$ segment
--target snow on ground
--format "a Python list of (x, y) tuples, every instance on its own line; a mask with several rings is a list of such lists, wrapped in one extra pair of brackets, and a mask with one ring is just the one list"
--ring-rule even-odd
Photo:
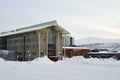
[(93, 58), (83, 59), (85, 58), (78, 56), (80, 57), (74, 57), (69, 59), (67, 58), (63, 61), (53, 62), (46, 57), (42, 58), (38, 58), (32, 61), (25, 62), (11, 61), (4, 61), (4, 60), (0, 58), (0, 80), (119, 80), (120, 78), (119, 73), (120, 75), (120, 61), (117, 61), (111, 58), (107, 59), (101, 59)]

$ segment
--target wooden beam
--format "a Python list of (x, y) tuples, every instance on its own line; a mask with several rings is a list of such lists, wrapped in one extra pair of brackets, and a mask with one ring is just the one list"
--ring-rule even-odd
[(48, 57), (48, 30), (46, 30), (46, 54)]
[[(46, 31), (50, 29), (41, 29), (43, 30), (39, 30), (37, 31), (38, 39), (38, 53), (39, 57), (41, 57), (41, 53), (40, 55), (41, 49), (40, 41), (41, 37), (40, 39), (41, 36), (41, 34), (44, 30), (45, 31), (47, 32), (47, 36), (48, 36), (48, 31)], [(46, 45), (47, 49), (46, 48), (47, 56), (48, 54), (47, 50), (48, 52), (48, 46), (47, 47)], [(46, 42), (47, 42), (48, 45), (48, 38)]]
[(66, 44), (66, 35), (64, 33), (64, 60), (66, 56), (65, 48)]
[(58, 52), (57, 56), (58, 56), (60, 51), (59, 50), (60, 46), (59, 35), (60, 37), (59, 31), (57, 31), (58, 39)]
[(39, 52), (41, 52), (41, 48), (40, 44), (41, 40), (40, 41), (41, 37), (41, 32), (44, 30), (39, 30), (37, 31), (38, 39), (38, 56), (41, 57), (41, 53)]
[(58, 53), (57, 51), (58, 55), (62, 53), (60, 50), (60, 46), (62, 49), (62, 46), (60, 44), (60, 35), (62, 35), (62, 31), (57, 31), (57, 39), (58, 37), (57, 42), (58, 46), (57, 44)]
[(40, 58), (40, 31), (37, 31), (38, 39), (38, 55)]

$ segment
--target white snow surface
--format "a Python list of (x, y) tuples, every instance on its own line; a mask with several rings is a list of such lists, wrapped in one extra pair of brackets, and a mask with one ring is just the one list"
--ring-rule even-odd
[(104, 51), (101, 51), (97, 52), (90, 52), (87, 54), (92, 54), (90, 53), (95, 54), (120, 54), (120, 52), (114, 52)]
[(101, 43), (120, 43), (120, 39), (108, 39), (100, 38), (92, 37), (88, 37), (90, 38), (86, 38), (80, 39), (75, 41), (75, 45), (90, 44)]
[(120, 78), (119, 73), (120, 75), (120, 61), (118, 61), (112, 58), (107, 59), (103, 59), (91, 58), (86, 59), (80, 56), (76, 57), (70, 58), (65, 58), (65, 60), (56, 62), (53, 62), (46, 57), (41, 58), (37, 58), (32, 61), (25, 62), (11, 61), (6, 61), (1, 58), (0, 59), (0, 80), (119, 80)]

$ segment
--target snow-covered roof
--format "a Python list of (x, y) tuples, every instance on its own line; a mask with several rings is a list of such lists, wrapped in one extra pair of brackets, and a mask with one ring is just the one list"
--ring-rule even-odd
[(99, 52), (90, 52), (87, 54), (120, 54), (120, 52), (113, 52), (105, 51), (101, 51)]
[(38, 30), (49, 27), (54, 26), (56, 26), (56, 30), (62, 30), (63, 32), (61, 33), (66, 34), (71, 34), (56, 23), (58, 22), (56, 21), (49, 21), (51, 22), (47, 22), (39, 24), (34, 25), (21, 28), (9, 31), (0, 33), (0, 37), (8, 36), (12, 35), (17, 34), (28, 32), (30, 32)]
[(69, 49), (88, 49), (90, 48), (84, 47), (64, 47), (62, 48)]

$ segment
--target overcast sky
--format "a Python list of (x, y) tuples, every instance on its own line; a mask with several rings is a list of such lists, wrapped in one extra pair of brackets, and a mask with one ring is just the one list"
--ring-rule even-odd
[(120, 38), (120, 0), (0, 0), (0, 32), (6, 31), (18, 28), (41, 23), (54, 20), (57, 20), (58, 24), (71, 33), (71, 36), (75, 37), (75, 39), (90, 37), (110, 38)]

